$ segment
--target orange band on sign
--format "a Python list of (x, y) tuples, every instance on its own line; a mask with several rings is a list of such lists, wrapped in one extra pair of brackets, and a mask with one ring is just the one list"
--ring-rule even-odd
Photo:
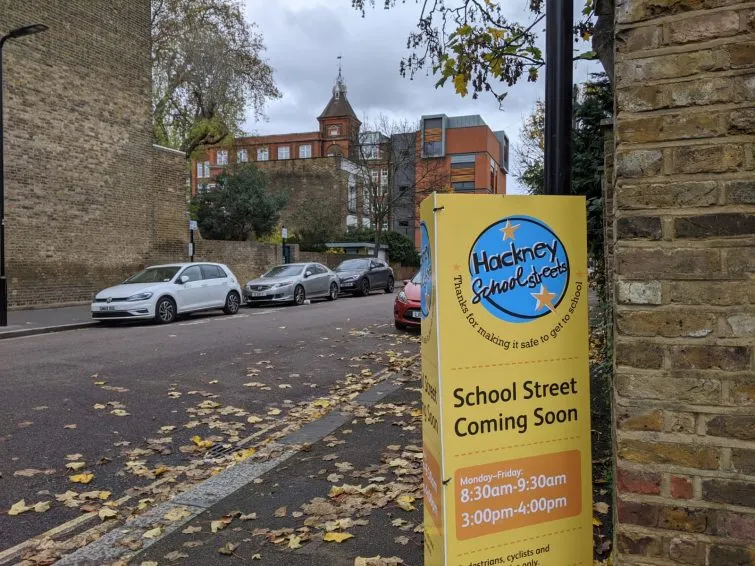
[(425, 506), (429, 511), (438, 528), (442, 528), (443, 523), (442, 518), (443, 514), (442, 503), (440, 466), (430, 451), (426, 447), (423, 451), (423, 475), (424, 485), (423, 487)]
[(579, 515), (581, 511), (581, 490), (580, 451), (571, 451), (482, 465), (458, 470), (455, 478), (456, 524), (457, 539), (463, 540)]

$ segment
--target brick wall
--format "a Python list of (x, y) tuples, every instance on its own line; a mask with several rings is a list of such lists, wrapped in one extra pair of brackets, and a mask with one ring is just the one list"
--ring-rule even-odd
[[(46, 23), (51, 29), (42, 34), (8, 42), (5, 46), (5, 113), (7, 266), (11, 306), (58, 304), (88, 300), (92, 291), (114, 282), (153, 259), (173, 259), (179, 248), (178, 222), (186, 222), (185, 203), (178, 197), (186, 183), (177, 175), (183, 157), (157, 152), (151, 142), (150, 1), (120, 2), (116, 8), (110, 0), (0, 0), (0, 32), (32, 22)], [(164, 164), (169, 171), (154, 170)], [(170, 185), (171, 194), (162, 192)]]
[(268, 176), (271, 188), (285, 190), (291, 197), (281, 217), (281, 222), (292, 230), (296, 229), (296, 218), (305, 214), (307, 210), (317, 206), (319, 217), (326, 211), (332, 216), (332, 221), (340, 226), (340, 232), (346, 231), (347, 198), (349, 173), (341, 168), (341, 157), (325, 157), (324, 158), (298, 159), (261, 162), (256, 163)]
[[(197, 233), (195, 237), (195, 261), (206, 261), (224, 263), (233, 271), (242, 286), (249, 280), (260, 276), (272, 266), (283, 263), (282, 254), (282, 245), (266, 244), (250, 241), (243, 242), (239, 241), (205, 240)], [(292, 262), (299, 261), (299, 245), (291, 245)]]
[(753, 339), (755, 335), (755, 157), (755, 3), (729, 0), (619, 0), (616, 7), (615, 220), (615, 405), (617, 465), (617, 562), (622, 565), (677, 565), (741, 566), (755, 564), (755, 374), (753, 370)]

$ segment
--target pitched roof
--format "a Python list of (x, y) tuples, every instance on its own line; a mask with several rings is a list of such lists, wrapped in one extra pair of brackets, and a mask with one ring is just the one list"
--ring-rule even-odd
[(339, 76), (333, 89), (332, 97), (318, 119), (333, 117), (349, 117), (359, 122), (357, 117), (346, 96), (347, 89), (339, 71)]

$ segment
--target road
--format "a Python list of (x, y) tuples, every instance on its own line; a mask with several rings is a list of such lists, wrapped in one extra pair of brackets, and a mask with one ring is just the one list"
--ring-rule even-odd
[[(133, 489), (170, 475), (178, 466), (188, 467), (197, 481), (212, 472), (196, 464), (203, 459), (197, 443), (209, 438), (217, 445), (278, 427), (300, 413), (303, 404), (326, 396), (343, 385), (348, 373), (352, 383), (386, 366), (390, 357), (414, 355), (418, 350), (417, 336), (394, 331), (392, 321), (392, 295), (375, 294), (365, 298), (346, 298), (303, 306), (243, 309), (238, 316), (199, 315), (166, 327), (147, 324), (95, 328), (1, 341), (0, 349), (0, 552), (100, 506), (101, 501), (80, 501), (77, 508), (66, 506), (55, 497), (70, 490), (75, 492), (110, 491), (110, 501), (125, 495), (146, 496)], [(7, 516), (10, 506), (23, 498), (28, 506), (50, 500), (50, 510)], [(93, 473), (92, 481), (85, 485), (71, 481), (71, 475)], [(69, 462), (83, 462), (77, 470), (65, 469)]]

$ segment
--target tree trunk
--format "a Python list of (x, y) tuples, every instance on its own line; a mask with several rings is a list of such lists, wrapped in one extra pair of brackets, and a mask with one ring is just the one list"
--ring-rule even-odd
[(382, 232), (382, 223), (378, 224), (376, 222), (375, 235), (375, 242), (374, 240), (375, 245), (373, 255), (375, 258), (379, 258), (380, 244)]

